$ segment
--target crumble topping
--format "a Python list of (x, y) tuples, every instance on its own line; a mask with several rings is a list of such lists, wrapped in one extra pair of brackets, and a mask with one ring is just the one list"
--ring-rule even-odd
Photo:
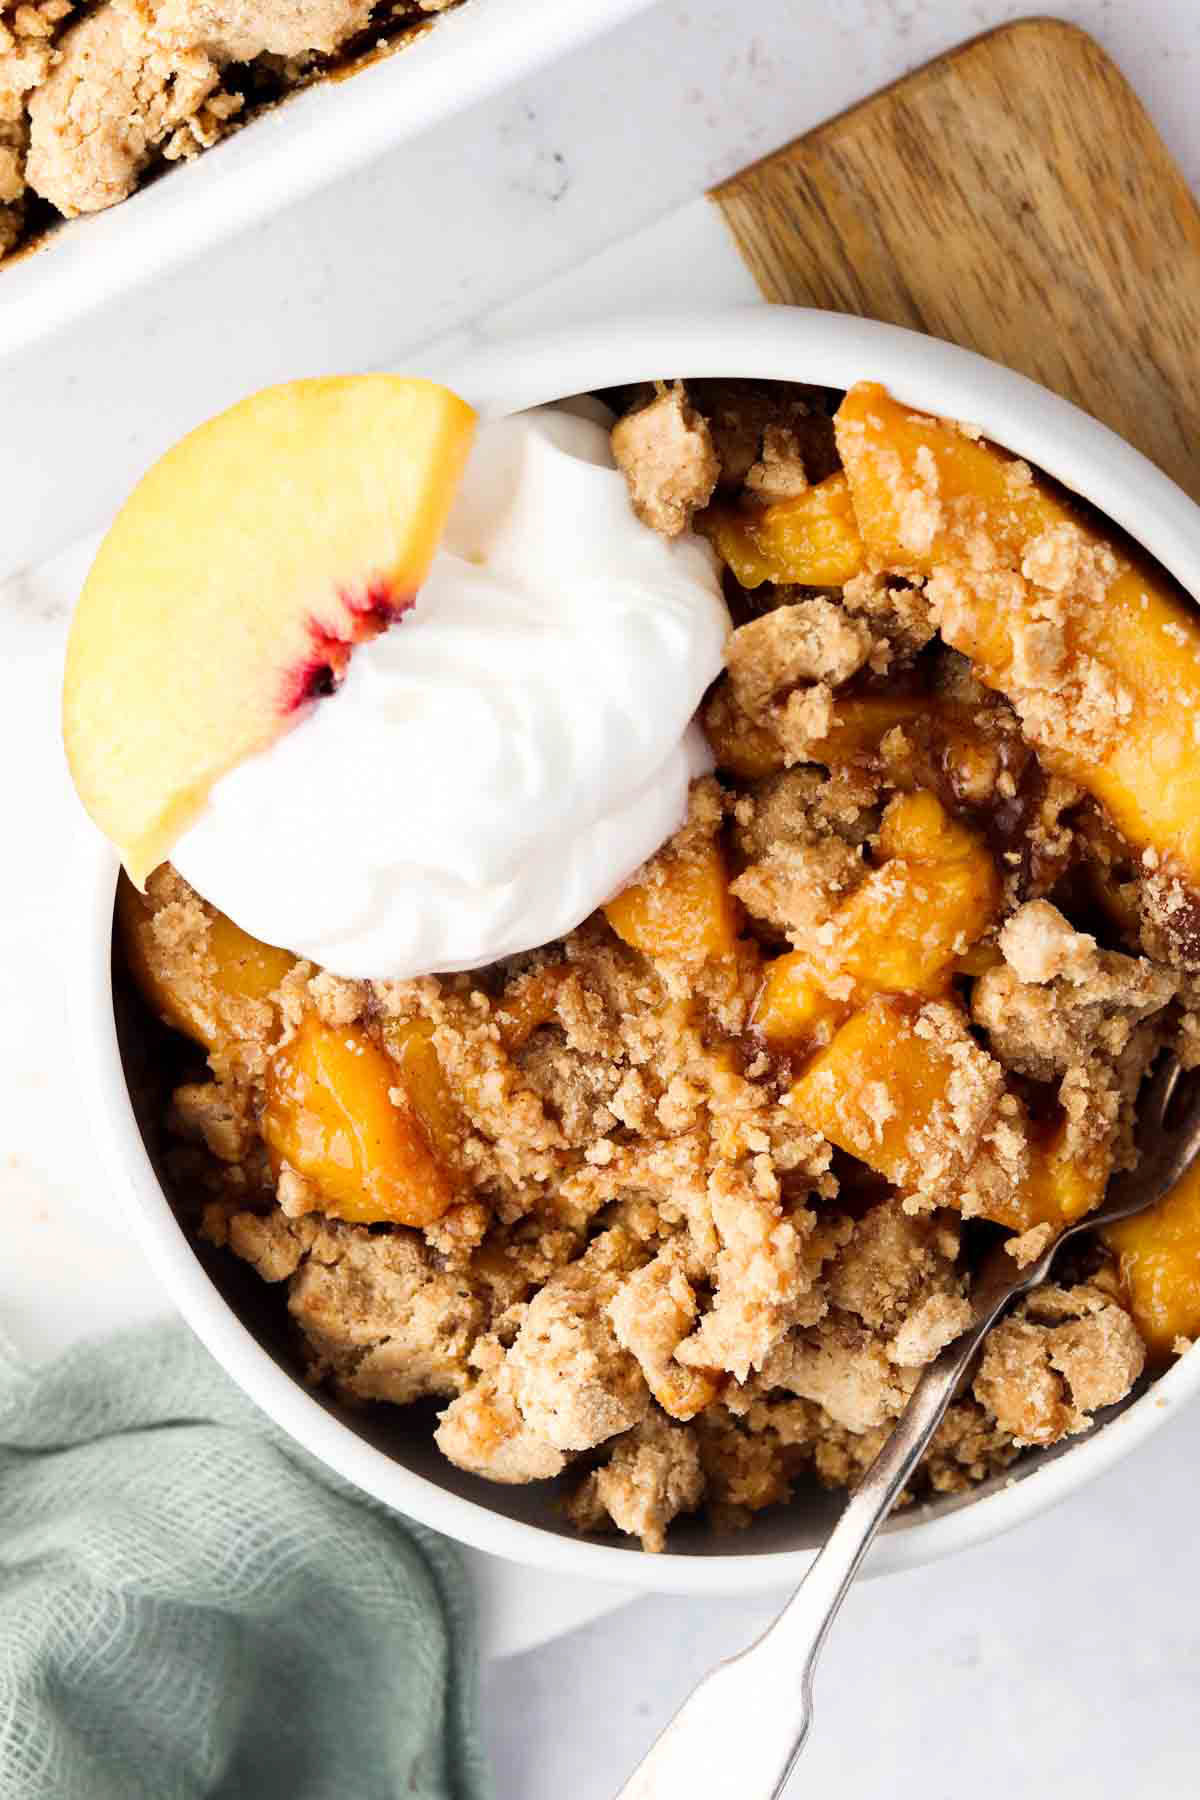
[(675, 1354), (691, 1333), (699, 1311), (697, 1295), (687, 1273), (688, 1263), (700, 1267), (683, 1234), (672, 1238), (654, 1258), (626, 1278), (608, 1304), (608, 1318), (618, 1343), (636, 1359), (649, 1389), (662, 1410), (675, 1419), (688, 1420), (710, 1403), (720, 1384), (707, 1369), (682, 1367)]
[(848, 1228), (846, 1245), (829, 1270), (828, 1286), (832, 1305), (857, 1317), (868, 1328), (895, 1332), (922, 1303), (939, 1295), (957, 1293), (959, 1279), (956, 1268), (962, 1241), (958, 1216), (948, 1212), (915, 1216), (907, 1211), (897, 1198), (881, 1199)]
[(805, 492), (810, 485), (800, 440), (795, 430), (776, 423), (769, 423), (763, 429), (761, 458), (750, 466), (745, 477), (745, 490), (764, 502), (790, 499)]
[[(771, 492), (773, 467), (785, 466), (792, 495), (820, 481), (838, 467), (827, 395), (816, 390), (804, 390), (792, 384), (734, 379), (702, 379), (688, 384), (696, 405), (706, 418), (720, 465), (718, 481), (722, 490), (737, 494), (747, 490), (761, 498), (784, 498), (783, 493)], [(801, 486), (796, 461), (802, 462), (805, 481)]]
[(513, 1394), (513, 1370), (495, 1354), (496, 1346), (488, 1339), (479, 1345), (475, 1363), (482, 1371), (479, 1379), (444, 1411), (435, 1436), (437, 1445), (452, 1463), (506, 1485), (553, 1479), (567, 1467), (567, 1456), (536, 1434), (525, 1422)]
[(202, 1142), (211, 1155), (225, 1163), (238, 1164), (251, 1152), (257, 1136), (257, 1123), (245, 1092), (232, 1085), (213, 1081), (180, 1084), (174, 1091), (167, 1117), (167, 1129), (179, 1138)]
[(155, 169), (208, 148), (251, 113), (356, 53), (374, 52), (458, 0), (402, 0), (398, 6), (377, 6), (374, 0), (136, 0), (106, 0), (85, 8), (71, 0), (34, 0), (0, 7), (0, 258), (55, 214), (67, 218), (102, 210), (127, 197)]
[(879, 672), (911, 662), (934, 637), (936, 627), (923, 584), (886, 576), (876, 571), (866, 571), (851, 578), (842, 589), (842, 605), (849, 614), (865, 618), (875, 635), (873, 667)]
[(642, 522), (668, 536), (676, 536), (689, 526), (694, 512), (711, 498), (720, 468), (707, 421), (690, 405), (682, 382), (668, 388), (661, 383), (653, 400), (626, 415), (613, 427), (611, 438), (614, 459), (626, 477), (634, 510)]
[(1098, 950), (1093, 937), (1073, 931), (1059, 910), (1046, 901), (1031, 901), (1011, 916), (998, 937), (1004, 963), (984, 972), (974, 988), (972, 1006), (975, 1022), (987, 1030), (990, 1044), (1007, 1066), (1035, 1079), (1050, 1080), (1096, 1058), (1114, 1068), (1133, 1040), (1139, 1024), (1161, 1013), (1179, 990), (1179, 975), (1144, 958)]
[(679, 1513), (695, 1511), (704, 1498), (706, 1484), (695, 1433), (656, 1414), (647, 1416), (631, 1432), (619, 1440), (606, 1464), (587, 1477), (567, 1503), (568, 1514), (582, 1531), (596, 1531), (610, 1521), (619, 1530), (639, 1538), (648, 1551), (664, 1550), (667, 1527)]
[(1069, 1289), (1049, 1285), (1033, 1294), (991, 1332), (986, 1342), (972, 1392), (1019, 1447), (1051, 1443), (1089, 1427), (1094, 1411), (1122, 1399), (1142, 1373), (1146, 1358), (1145, 1346), (1127, 1312), (1104, 1293), (1087, 1285)]
[[(868, 425), (832, 419), (833, 397), (779, 384), (678, 381), (632, 394), (612, 441), (640, 517), (673, 536), (711, 503), (755, 524), (769, 511), (794, 533), (759, 545), (768, 573), (750, 589), (725, 569), (735, 628), (703, 716), (717, 771), (693, 784), (685, 824), (608, 905), (562, 940), (484, 970), (412, 981), (349, 981), (292, 959), (245, 979), (216, 914), (167, 866), (122, 907), (129, 966), (158, 1013), (205, 1048), (173, 1065), (166, 1156), (180, 1207), (203, 1235), (282, 1287), (311, 1377), (358, 1403), (436, 1401), (438, 1447), (458, 1466), (502, 1483), (555, 1480), (579, 1529), (626, 1531), (661, 1551), (673, 1520), (701, 1509), (718, 1529), (738, 1529), (810, 1480), (849, 1487), (870, 1463), (927, 1365), (968, 1325), (975, 1259), (1001, 1226), (1017, 1267), (1032, 1265), (1064, 1225), (1099, 1204), (1110, 1172), (1132, 1165), (1137, 1087), (1164, 1043), (1200, 1061), (1200, 993), (1181, 926), (1197, 902), (1171, 857), (1130, 846), (1087, 788), (1081, 754), (1104, 755), (1132, 705), (1120, 677), (1073, 639), (1074, 620), (1107, 592), (1124, 560), (1069, 522), (1040, 525), (1017, 556), (992, 535), (979, 497), (954, 491), (931, 452), (881, 458), (899, 549), (830, 579), (822, 496)], [(972, 1387), (948, 1411), (908, 1498), (958, 1492), (1008, 1468), (1022, 1451), (1080, 1432), (1139, 1381), (1147, 1357), (1123, 1267), (1096, 1241), (993, 1330)], [(310, 1052), (314, 1031), (362, 1063), (383, 1052), (387, 1101), (411, 1137), (392, 1148), (398, 1184), (432, 1157), (446, 1185), (436, 1217), (372, 1213), (356, 1191), (339, 1199), (358, 1096), (337, 1115)], [(1008, 647), (1001, 682), (963, 649), (1000, 620)], [(1015, 509), (1036, 489), (1027, 465), (1006, 462), (1001, 487)], [(275, 1091), (283, 1047), (304, 1093)]]
[(920, 1368), (936, 1358), (939, 1352), (963, 1332), (971, 1322), (972, 1310), (969, 1301), (963, 1296), (952, 1294), (935, 1294), (926, 1299), (904, 1322), (889, 1349), (890, 1358), (902, 1368)]
[(794, 690), (800, 682), (825, 685), (830, 690), (848, 680), (866, 663), (873, 643), (870, 628), (827, 599), (813, 597), (782, 606), (734, 632), (725, 655), (733, 699), (744, 712), (752, 715), (766, 709), (784, 690)]
[(867, 871), (859, 847), (832, 832), (809, 843), (775, 842), (732, 883), (730, 890), (755, 918), (777, 928), (798, 948), (811, 941), (814, 933), (832, 917), (839, 903), (860, 884)]
[(507, 1360), (515, 1402), (528, 1427), (538, 1436), (566, 1451), (587, 1450), (632, 1427), (644, 1416), (651, 1398), (635, 1359), (619, 1344), (606, 1310), (632, 1248), (619, 1228), (596, 1239), (582, 1258), (556, 1273), (529, 1303)]

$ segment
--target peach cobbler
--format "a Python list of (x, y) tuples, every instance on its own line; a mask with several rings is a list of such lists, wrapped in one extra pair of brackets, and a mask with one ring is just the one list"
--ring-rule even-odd
[(303, 85), (349, 70), (412, 39), (437, 14), (460, 0), (152, 0), (0, 0), (0, 257), (31, 244), (59, 220), (107, 209), (177, 161), (190, 159)]
[[(800, 1481), (852, 1486), (903, 1409), (922, 1368), (966, 1326), (972, 1264), (999, 1233), (1019, 1264), (1099, 1203), (1112, 1172), (1132, 1166), (1135, 1095), (1162, 1045), (1200, 1062), (1200, 620), (1164, 574), (1073, 498), (968, 427), (917, 414), (871, 383), (846, 392), (714, 379), (613, 394), (612, 450), (638, 520), (660, 536), (700, 535), (716, 553), (733, 628), (700, 712), (712, 770), (692, 780), (685, 822), (619, 892), (565, 936), (465, 973), (353, 979), (251, 938), (162, 861), (140, 891), (122, 877), (118, 937), (133, 983), (175, 1036), (165, 1164), (180, 1211), (201, 1236), (279, 1287), (309, 1379), (356, 1403), (438, 1403), (437, 1444), (454, 1464), (500, 1483), (559, 1480), (567, 1513), (581, 1530), (629, 1532), (660, 1551), (673, 1518), (702, 1510), (722, 1530), (785, 1502)], [(992, 1332), (971, 1387), (949, 1408), (916, 1492), (953, 1493), (1081, 1429), (1200, 1329), (1200, 1175), (1154, 1210), (1087, 1244)], [(148, 812), (136, 828), (159, 856), (163, 839)]]

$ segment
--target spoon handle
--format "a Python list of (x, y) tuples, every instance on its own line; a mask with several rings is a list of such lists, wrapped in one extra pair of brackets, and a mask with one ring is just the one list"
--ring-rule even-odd
[(989, 1270), (973, 1299), (975, 1310), (971, 1325), (925, 1369), (900, 1420), (846, 1505), (816, 1561), (778, 1618), (752, 1646), (716, 1667), (693, 1691), (619, 1795), (617, 1800), (778, 1800), (796, 1763), (811, 1722), (813, 1674), (827, 1635), (873, 1538), (913, 1474), (990, 1327), (1012, 1296), (1028, 1284), (1009, 1258)]

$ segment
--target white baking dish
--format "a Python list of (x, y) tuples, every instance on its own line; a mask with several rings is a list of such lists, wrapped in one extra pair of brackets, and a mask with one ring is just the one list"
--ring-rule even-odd
[(201, 255), (218, 242), (461, 110), (646, 8), (652, 0), (467, 0), (464, 6), (439, 18), (414, 42), (344, 80), (331, 80), (305, 89), (190, 163), (176, 167), (116, 208), (64, 224), (37, 250), (0, 267), (0, 358), (9, 356), (185, 259)]

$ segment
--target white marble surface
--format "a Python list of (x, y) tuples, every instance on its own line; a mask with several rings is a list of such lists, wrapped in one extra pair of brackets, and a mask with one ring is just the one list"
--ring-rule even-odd
[[(1021, 0), (844, 0), (836, 10), (802, 0), (665, 0), (622, 32), (298, 207), (21, 364), (0, 365), (0, 570), (42, 557), (104, 518), (135, 470), (190, 422), (246, 388), (289, 374), (409, 360), (434, 336), (451, 343), (544, 316), (539, 285), (700, 195), (706, 186), (953, 42), (1027, 11)], [(1051, 1516), (945, 1566), (869, 1584), (853, 1595), (822, 1672), (816, 1726), (796, 1788), (842, 1796), (1054, 1795), (1057, 1800), (1183, 1800), (1197, 1791), (1200, 1553), (1192, 1521), (1200, 1420), (1183, 1416), (1142, 1455)], [(92, 1171), (90, 1148), (73, 1111), (56, 964), (73, 814), (58, 763), (55, 689), (68, 563), (0, 590), (8, 650), (2, 736), (10, 865), (0, 919), (0, 1194), (7, 1226), (0, 1262), (0, 1321), (33, 1355), (78, 1332), (162, 1307)], [(765, 1604), (641, 1601), (555, 1644), (492, 1664), (487, 1712), (500, 1800), (605, 1800), (693, 1677), (765, 1622)], [(1195, 0), (1076, 0), (1053, 10), (1093, 31), (1132, 78), (1194, 186), (1200, 186), (1200, 9)], [(647, 298), (737, 298), (737, 273), (710, 259), (713, 225), (695, 205), (657, 237), (561, 282), (557, 306), (603, 306), (610, 273)], [(495, 1573), (483, 1581), (490, 1646), (508, 1650), (597, 1607), (590, 1593)]]
[[(1200, 1420), (1183, 1416), (1154, 1439), (1137, 1467), (1127, 1465), (1053, 1513), (997, 1541), (936, 1567), (866, 1582), (851, 1593), (818, 1675), (813, 1729), (789, 1793), (796, 1800), (1191, 1800), (1200, 1789), (1196, 1694), (1200, 1671), (1200, 1550), (1194, 1529), (1194, 1485), (1200, 1466)], [(609, 1800), (676, 1705), (712, 1664), (754, 1638), (773, 1614), (765, 1601), (699, 1604), (658, 1598), (639, 1601), (549, 1647), (495, 1664), (488, 1672), (486, 1712), (499, 1800)]]

